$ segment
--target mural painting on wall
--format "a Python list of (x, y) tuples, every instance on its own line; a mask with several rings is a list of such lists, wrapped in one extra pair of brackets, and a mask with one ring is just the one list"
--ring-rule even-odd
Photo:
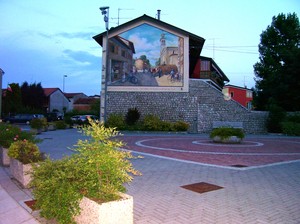
[(183, 38), (147, 24), (143, 24), (139, 26), (113, 37), (109, 39), (109, 50), (110, 73), (108, 83), (112, 86), (140, 86), (179, 87), (183, 86), (183, 76), (184, 72), (183, 63), (184, 54), (183, 45)]

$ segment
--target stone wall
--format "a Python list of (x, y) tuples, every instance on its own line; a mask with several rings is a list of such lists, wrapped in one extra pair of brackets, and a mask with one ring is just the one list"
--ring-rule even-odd
[(108, 92), (107, 111), (108, 116), (112, 113), (119, 113), (125, 115), (129, 108), (137, 108), (141, 114), (141, 119), (148, 114), (153, 114), (159, 116), (161, 120), (171, 121), (184, 120), (190, 124), (190, 132), (206, 133), (212, 130), (212, 125), (214, 121), (222, 121), (243, 122), (243, 126), (246, 133), (265, 133), (266, 131), (265, 124), (267, 116), (266, 112), (249, 111), (249, 110), (233, 100), (225, 100), (221, 91), (202, 80), (190, 79), (189, 82), (189, 93), (171, 92)]

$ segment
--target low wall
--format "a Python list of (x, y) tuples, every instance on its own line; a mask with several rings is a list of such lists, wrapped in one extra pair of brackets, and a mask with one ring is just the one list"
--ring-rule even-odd
[(221, 91), (210, 85), (202, 80), (190, 79), (189, 82), (189, 92), (185, 93), (177, 92), (108, 92), (107, 111), (108, 116), (112, 113), (119, 113), (125, 116), (129, 108), (137, 108), (141, 115), (141, 119), (148, 114), (153, 114), (158, 116), (163, 120), (174, 122), (174, 121), (183, 120), (190, 124), (190, 132), (201, 133), (206, 133), (212, 130), (213, 126), (213, 122), (218, 121), (243, 122), (243, 127), (246, 133), (266, 133), (266, 129), (265, 125), (268, 113), (264, 112), (250, 111), (233, 100), (225, 100)]

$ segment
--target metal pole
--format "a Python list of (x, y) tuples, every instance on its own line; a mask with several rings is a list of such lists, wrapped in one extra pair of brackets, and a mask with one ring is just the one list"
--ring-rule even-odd
[[(109, 7), (105, 6), (107, 7), (100, 7), (100, 9), (103, 16), (104, 14), (104, 19), (106, 27), (106, 37), (105, 56), (105, 65), (104, 84), (104, 91), (102, 91), (103, 95), (103, 97), (101, 96), (104, 102), (100, 104), (100, 120), (104, 122), (104, 124), (107, 120), (107, 83), (109, 79), (109, 41), (108, 37), (109, 23)], [(103, 119), (102, 116), (102, 112), (103, 114)], [(103, 105), (103, 109), (102, 107), (101, 105)]]
[(0, 120), (1, 122), (2, 114), (2, 76), (4, 75), (4, 71), (0, 68)]

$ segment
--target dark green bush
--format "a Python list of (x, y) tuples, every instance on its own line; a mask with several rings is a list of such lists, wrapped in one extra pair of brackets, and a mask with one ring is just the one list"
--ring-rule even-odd
[(267, 126), (268, 132), (277, 133), (281, 133), (282, 131), (281, 123), (284, 121), (286, 114), (286, 112), (280, 107), (275, 104), (271, 104), (269, 107), (269, 115), (267, 121)]
[(62, 120), (58, 120), (60, 121), (55, 121), (54, 123), (56, 128), (59, 129), (66, 129), (67, 128), (67, 124)]
[(296, 136), (300, 136), (300, 123), (292, 122), (288, 121), (286, 122), (282, 122), (282, 133), (289, 135)]
[(161, 129), (161, 121), (158, 116), (152, 115), (146, 115), (143, 121), (143, 125), (145, 130), (154, 131), (162, 130)]
[(173, 126), (174, 130), (177, 131), (187, 131), (189, 127), (189, 124), (183, 121), (178, 121), (174, 123)]
[(120, 130), (124, 130), (126, 125), (125, 124), (124, 118), (123, 118), (122, 114), (110, 114), (107, 120), (106, 125), (108, 127), (115, 127)]
[(246, 136), (245, 135), (242, 129), (237, 128), (225, 127), (219, 127), (221, 128), (217, 128), (213, 129), (211, 133), (210, 134), (210, 138), (215, 138), (213, 137), (218, 136), (223, 140), (230, 137), (231, 136), (237, 136), (237, 137), (242, 139)]
[(36, 139), (32, 132), (23, 131), (17, 126), (9, 124), (4, 123), (0, 123), (0, 146), (7, 148), (14, 142), (20, 140), (26, 140), (35, 143), (40, 142), (40, 140)]
[(136, 123), (139, 119), (140, 117), (140, 113), (137, 108), (130, 108), (127, 113), (125, 119), (127, 125), (132, 125)]

